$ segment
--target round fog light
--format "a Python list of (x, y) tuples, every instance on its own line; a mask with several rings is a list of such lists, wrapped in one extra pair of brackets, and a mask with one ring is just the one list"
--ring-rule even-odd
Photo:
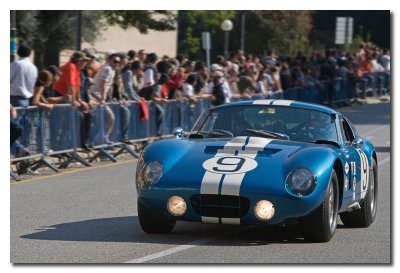
[(257, 202), (254, 208), (254, 213), (259, 220), (266, 221), (270, 219), (274, 216), (275, 211), (274, 207), (272, 203), (266, 200), (261, 200)]
[(186, 203), (184, 199), (178, 196), (171, 196), (168, 200), (167, 204), (167, 208), (170, 214), (171, 214), (174, 216), (179, 216), (183, 215), (186, 211), (187, 207)]

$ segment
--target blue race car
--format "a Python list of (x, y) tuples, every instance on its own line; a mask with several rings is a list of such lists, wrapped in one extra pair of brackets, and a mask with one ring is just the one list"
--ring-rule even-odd
[(340, 113), (324, 106), (286, 100), (259, 100), (226, 104), (204, 112), (199, 118), (190, 132), (186, 133), (179, 128), (174, 130), (177, 139), (166, 139), (152, 143), (145, 148), (137, 164), (136, 180), (139, 223), (146, 233), (169, 233), (177, 221), (193, 221), (197, 222), (241, 225), (266, 224), (282, 224), (297, 220), (306, 240), (314, 242), (327, 242), (334, 236), (338, 214), (346, 227), (369, 227), (374, 220), (377, 210), (378, 174), (376, 153), (373, 145), (369, 140), (359, 137), (352, 123)]

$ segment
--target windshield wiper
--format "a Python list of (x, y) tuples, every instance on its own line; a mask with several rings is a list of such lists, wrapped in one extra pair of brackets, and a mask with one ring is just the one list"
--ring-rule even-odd
[(289, 140), (289, 136), (288, 135), (279, 133), (262, 130), (250, 129), (244, 129), (248, 132), (255, 134), (259, 136), (271, 138), (286, 140)]
[(231, 132), (224, 130), (218, 129), (214, 129), (211, 131), (199, 131), (196, 133), (201, 135), (218, 136), (226, 136), (233, 137), (233, 134)]
[(340, 148), (339, 144), (337, 142), (326, 140), (317, 140), (312, 143), (321, 144), (327, 144), (335, 146)]

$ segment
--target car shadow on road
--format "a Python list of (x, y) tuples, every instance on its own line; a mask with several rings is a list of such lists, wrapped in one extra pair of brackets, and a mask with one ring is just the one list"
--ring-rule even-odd
[(137, 216), (129, 216), (127, 217), (119, 217), (96, 219), (74, 222), (58, 224), (37, 229), (32, 233), (20, 236), (25, 239), (40, 240), (68, 241), (109, 242), (141, 243), (160, 244), (174, 244), (179, 245), (199, 240), (204, 240), (203, 245), (219, 245), (236, 246), (257, 245), (280, 244), (290, 244), (307, 243), (298, 231), (296, 225), (280, 226), (240, 226), (179, 222), (170, 234), (150, 234), (144, 233), (140, 227)]

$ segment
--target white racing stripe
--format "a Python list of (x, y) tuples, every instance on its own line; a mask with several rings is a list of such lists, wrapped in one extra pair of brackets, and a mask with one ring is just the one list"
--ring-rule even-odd
[(221, 223), (224, 224), (239, 225), (240, 225), (240, 218), (221, 218)]
[(240, 186), (242, 182), (245, 175), (245, 173), (239, 173), (241, 174), (226, 175), (223, 181), (223, 183), (221, 189), (221, 194), (224, 195), (230, 195), (239, 196), (240, 192)]
[(270, 105), (271, 102), (275, 100), (257, 100), (253, 102), (253, 104), (258, 105)]
[[(202, 194), (218, 194), (219, 189), (219, 185), (223, 174), (214, 172), (206, 171), (203, 177), (201, 185), (200, 192)], [(224, 155), (234, 155), (236, 150), (240, 149), (245, 143), (247, 138), (248, 137), (238, 137), (234, 138), (225, 144), (223, 149), (219, 149), (218, 151), (214, 157), (220, 157)]]
[(201, 194), (218, 194), (219, 186), (219, 182), (220, 182), (223, 175), (207, 171), (206, 171), (203, 177), (201, 185)]
[[(226, 175), (223, 181), (221, 192), (222, 195), (230, 195), (239, 196), (240, 192), (240, 187), (244, 177), (246, 173), (241, 173), (239, 174)], [(244, 150), (237, 151), (239, 156), (244, 156), (253, 159), (257, 156), (258, 152), (263, 150), (266, 145), (272, 141), (272, 139), (259, 138), (255, 137), (250, 137), (249, 141)]]
[(219, 218), (217, 217), (206, 217), (202, 216), (202, 222), (205, 223), (209, 223), (218, 224), (219, 222)]
[(292, 102), (293, 104), (294, 100), (275, 100), (272, 104), (272, 105), (285, 106), (290, 106)]
[[(203, 165), (206, 171), (203, 177), (200, 192), (202, 194), (206, 194), (240, 196), (240, 188), (246, 174), (247, 170), (252, 170), (253, 168), (245, 169), (250, 165), (249, 161), (254, 161), (254, 167), (258, 166), (254, 160), (258, 153), (264, 149), (272, 140), (272, 139), (253, 137), (236, 137), (224, 145), (224, 149), (219, 149), (214, 158), (218, 159), (208, 159)], [(221, 219), (221, 223), (228, 224), (240, 224), (240, 218), (224, 218), (224, 220)], [(213, 223), (218, 223), (219, 218), (209, 217), (202, 217), (202, 222)], [(236, 161), (231, 158), (237, 159), (237, 163), (233, 163)]]

